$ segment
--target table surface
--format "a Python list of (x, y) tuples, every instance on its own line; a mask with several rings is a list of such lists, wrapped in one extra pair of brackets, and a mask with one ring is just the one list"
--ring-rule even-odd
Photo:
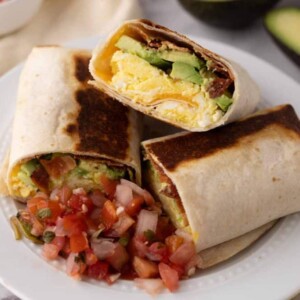
[[(176, 0), (140, 0), (142, 6), (144, 11), (144, 17), (158, 23), (182, 33), (193, 35), (222, 42), (251, 53), (267, 61), (291, 77), (300, 84), (300, 68), (288, 59), (274, 43), (265, 29), (261, 20), (258, 21), (249, 28), (237, 31), (227, 30), (211, 27), (197, 20), (185, 11)], [(2, 286), (0, 284), (0, 300), (13, 300), (18, 299)], [(294, 5), (299, 6), (299, 0), (282, 0), (277, 6), (283, 6)], [(300, 296), (294, 299), (300, 300)]]

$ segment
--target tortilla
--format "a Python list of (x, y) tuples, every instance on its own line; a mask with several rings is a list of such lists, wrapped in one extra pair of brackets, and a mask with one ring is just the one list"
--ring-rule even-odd
[(134, 179), (137, 183), (141, 182), (140, 160), (139, 153), (140, 134), (138, 125), (139, 119), (138, 114), (134, 111), (125, 107), (101, 91), (96, 89), (87, 83), (91, 78), (88, 68), (91, 52), (84, 50), (74, 50), (53, 46), (34, 48), (28, 58), (22, 72), (19, 83), (16, 111), (13, 126), (13, 132), (6, 180), (10, 196), (17, 197), (12, 186), (12, 178), (21, 164), (36, 157), (50, 153), (69, 154), (73, 155), (77, 158), (83, 158), (119, 168), (125, 167), (132, 170)]
[[(165, 137), (149, 140), (142, 143), (145, 154), (145, 159), (149, 161), (152, 167), (145, 172), (151, 173), (153, 169), (162, 181), (161, 187), (153, 181), (154, 176), (146, 176), (148, 183), (155, 194), (162, 202), (165, 209), (170, 215), (177, 227), (189, 226), (193, 234), (197, 250), (201, 251), (243, 235), (271, 221), (300, 210), (300, 187), (298, 183), (300, 168), (300, 121), (291, 105), (283, 105), (256, 114), (250, 117), (205, 133), (189, 133), (185, 132)], [(181, 223), (176, 219), (180, 213), (187, 218), (187, 224)], [(166, 196), (169, 202), (165, 201), (164, 196)], [(176, 214), (172, 213), (176, 208)]]
[[(236, 63), (200, 46), (186, 37), (178, 33), (147, 20), (132, 20), (124, 23), (110, 36), (104, 44), (100, 43), (94, 50), (90, 65), (90, 71), (94, 79), (93, 85), (105, 91), (120, 102), (148, 115), (189, 131), (205, 131), (229, 123), (252, 113), (260, 100), (260, 93), (258, 87), (243, 68)], [(152, 49), (162, 44), (162, 47), (172, 47), (180, 51), (191, 53), (206, 62), (208, 70), (221, 77), (216, 79), (206, 87), (204, 83), (205, 93), (198, 100), (187, 93), (200, 86), (180, 80), (185, 86), (175, 96), (169, 95), (159, 95), (155, 101), (145, 100), (149, 96), (161, 89), (163, 85), (162, 80), (166, 79), (166, 73), (160, 78), (155, 79), (156, 75), (151, 75), (146, 86), (146, 81), (139, 82), (135, 87), (132, 82), (119, 80), (115, 83), (111, 83), (114, 77), (111, 62), (118, 49), (115, 45), (123, 35), (133, 38), (138, 41), (144, 43)], [(222, 89), (226, 81), (229, 85), (228, 89), (233, 90), (232, 97), (232, 103), (225, 113), (216, 105), (215, 100), (220, 98), (208, 99), (202, 97), (210, 91), (217, 92)], [(128, 68), (134, 83), (139, 74), (147, 75), (149, 68), (143, 74), (140, 67), (133, 65)], [(135, 98), (138, 92), (143, 93), (140, 101)], [(128, 92), (123, 89), (133, 89), (133, 85), (136, 90)], [(143, 86), (146, 90), (140, 90)]]

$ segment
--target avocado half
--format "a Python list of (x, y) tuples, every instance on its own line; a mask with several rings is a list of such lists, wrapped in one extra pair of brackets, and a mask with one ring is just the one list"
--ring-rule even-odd
[(223, 28), (240, 29), (248, 26), (274, 6), (280, 0), (178, 0), (186, 10), (199, 19), (211, 25)]
[(276, 43), (284, 52), (292, 60), (300, 66), (300, 7), (283, 7), (270, 11), (265, 17), (265, 26), (267, 30)]

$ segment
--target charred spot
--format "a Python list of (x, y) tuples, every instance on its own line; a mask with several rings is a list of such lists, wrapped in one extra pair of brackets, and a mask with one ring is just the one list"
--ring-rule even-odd
[(66, 131), (69, 135), (72, 135), (76, 133), (77, 131), (77, 125), (75, 124), (69, 124), (68, 126), (67, 124)]
[(195, 159), (199, 159), (213, 154), (223, 149), (231, 147), (237, 144), (240, 139), (256, 133), (273, 124), (279, 125), (298, 134), (300, 137), (300, 122), (292, 106), (290, 105), (285, 105), (279, 109), (266, 114), (254, 116), (245, 120), (229, 124), (223, 127), (220, 127), (207, 132), (197, 133), (191, 133), (148, 145), (147, 148), (150, 152), (154, 153), (168, 170), (173, 170), (181, 163), (187, 161), (191, 161)]
[(75, 75), (78, 81), (82, 82), (86, 82), (93, 79), (89, 71), (89, 65), (90, 57), (81, 55), (76, 55), (74, 56), (75, 64)]
[(105, 155), (112, 156), (116, 158), (122, 159), (126, 158), (129, 145), (128, 142), (128, 134), (127, 132), (129, 124), (128, 117), (128, 108), (113, 99), (104, 93), (92, 87), (77, 91), (76, 95), (76, 99), (80, 107), (80, 110), (77, 119), (78, 131), (80, 142), (77, 147), (79, 151), (93, 152)]

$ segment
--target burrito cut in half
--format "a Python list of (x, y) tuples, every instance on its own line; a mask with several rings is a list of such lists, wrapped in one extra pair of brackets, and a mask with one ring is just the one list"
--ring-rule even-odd
[(165, 209), (176, 227), (191, 230), (198, 251), (203, 250), (241, 236), (274, 220), (300, 210), (300, 187), (298, 181), (300, 170), (300, 121), (291, 105), (282, 105), (268, 110), (262, 111), (239, 121), (204, 133), (181, 133), (142, 142), (146, 162), (145, 176), (147, 184), (152, 191), (161, 201)]
[(93, 84), (102, 89), (121, 102), (134, 108), (146, 114), (179, 127), (192, 131), (205, 131), (233, 121), (252, 113), (260, 99), (260, 94), (258, 88), (245, 70), (237, 64), (200, 46), (186, 37), (159, 25), (146, 20), (132, 20), (125, 23), (112, 34), (105, 43), (101, 43), (94, 51), (90, 64), (90, 71), (94, 79)]
[(113, 100), (103, 92), (87, 84), (91, 78), (88, 68), (91, 52), (83, 50), (74, 50), (54, 46), (34, 48), (28, 58), (20, 78), (16, 110), (13, 127), (13, 132), (7, 172), (7, 187), (11, 196), (22, 201), (34, 195), (39, 191), (49, 193), (56, 188), (66, 185), (73, 189), (81, 187), (88, 191), (95, 188), (103, 188), (109, 181), (124, 178), (140, 183), (140, 171), (138, 117), (136, 112)]

